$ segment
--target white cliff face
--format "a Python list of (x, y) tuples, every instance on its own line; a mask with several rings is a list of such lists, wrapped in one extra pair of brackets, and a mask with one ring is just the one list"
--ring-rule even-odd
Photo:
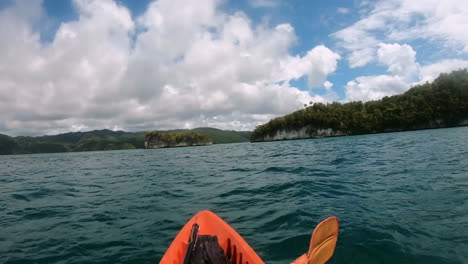
[(198, 133), (189, 132), (179, 133), (163, 133), (156, 131), (151, 131), (146, 133), (145, 138), (145, 148), (149, 149), (160, 148), (180, 147), (195, 146), (204, 146), (213, 144), (212, 139), (205, 135)]
[(170, 143), (156, 140), (153, 140), (149, 141), (145, 141), (145, 148), (148, 149), (163, 148), (178, 147), (197, 146), (205, 146), (212, 145), (212, 142), (188, 142), (174, 143)]
[[(300, 129), (282, 130), (276, 130), (273, 136), (269, 135), (264, 136), (253, 139), (252, 142), (271, 141), (314, 138), (344, 136), (352, 134), (330, 128), (315, 128), (311, 126), (305, 126)], [(463, 119), (454, 125), (448, 126), (446, 122), (442, 119), (438, 119), (432, 124), (423, 124), (404, 129), (402, 128), (386, 128), (382, 130), (378, 131), (371, 131), (367, 133), (396, 132), (410, 130), (430, 129), (437, 128), (441, 128), (457, 126), (468, 126), (468, 119)]]
[(330, 128), (322, 129), (316, 129), (308, 127), (304, 127), (298, 130), (279, 130), (272, 136), (267, 135), (262, 139), (265, 141), (274, 141), (281, 140), (296, 139), (317, 138), (326, 137), (341, 136), (345, 136), (346, 134), (340, 131), (336, 131)]

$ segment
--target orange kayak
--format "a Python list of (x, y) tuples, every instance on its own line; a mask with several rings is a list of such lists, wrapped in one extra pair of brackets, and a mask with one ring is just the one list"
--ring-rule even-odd
[[(201, 211), (189, 220), (180, 231), (171, 244), (159, 263), (166, 264), (214, 263), (249, 264), (264, 264), (262, 260), (243, 238), (230, 226), (218, 216), (210, 211)], [(312, 235), (309, 251), (292, 262), (292, 264), (314, 264), (325, 263), (333, 254), (336, 245), (338, 234), (338, 221), (336, 217), (329, 217), (318, 225), (315, 229)]]

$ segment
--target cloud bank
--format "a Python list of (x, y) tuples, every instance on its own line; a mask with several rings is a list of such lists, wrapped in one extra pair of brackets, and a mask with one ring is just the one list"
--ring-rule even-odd
[(365, 101), (372, 100), (404, 92), (414, 85), (434, 80), (441, 73), (468, 67), (468, 60), (458, 59), (445, 59), (421, 65), (416, 61), (416, 52), (410, 44), (421, 45), (419, 41), (424, 41), (427, 47), (430, 43), (430, 49), (434, 54), (438, 54), (440, 50), (447, 50), (454, 57), (466, 57), (468, 53), (468, 35), (464, 33), (468, 27), (468, 2), (455, 0), (438, 1), (434, 0), (415, 1), (409, 0), (389, 0), (375, 2), (361, 1), (361, 8), (364, 15), (355, 23), (330, 35), (337, 41), (337, 46), (343, 50), (350, 69), (366, 66), (372, 62), (386, 67), (389, 74), (357, 77), (346, 84), (345, 89), (346, 96), (345, 101), (361, 100)]
[[(357, 11), (348, 7), (332, 7), (333, 12), (349, 25), (328, 36), (333, 43), (333, 50), (322, 44), (308, 46), (296, 34), (292, 24), (271, 24), (269, 19), (258, 19), (257, 23), (244, 13), (223, 10), (224, 2), (220, 0), (154, 0), (142, 14), (136, 17), (116, 0), (72, 0), (77, 15), (75, 20), (62, 22), (51, 36), (47, 24), (50, 18), (44, 10), (41, 0), (16, 0), (0, 8), (0, 120), (0, 133), (12, 135), (34, 135), (106, 128), (133, 131), (209, 126), (225, 129), (248, 130), (275, 117), (297, 110), (310, 102), (351, 101), (356, 100), (369, 101), (404, 92), (414, 85), (433, 80), (441, 73), (468, 67), (468, 2), (455, 0), (429, 0), (419, 1), (405, 0), (361, 1)], [(281, 7), (285, 3), (277, 0), (251, 0), (246, 3), (256, 11)], [(291, 53), (298, 43), (302, 45), (299, 54)], [(355, 76), (361, 70), (374, 74)], [(357, 21), (349, 21), (355, 14), (359, 14)]]
[[(351, 67), (358, 67), (363, 66), (373, 61), (377, 58), (376, 54), (380, 42), (399, 42), (399, 43), (417, 40), (423, 40), (432, 42), (441, 46), (441, 48), (451, 48), (458, 51), (461, 54), (468, 54), (468, 35), (464, 33), (468, 27), (468, 1), (448, 0), (443, 1), (433, 0), (414, 1), (412, 0), (388, 0), (386, 1), (379, 1), (370, 7), (370, 11), (359, 20), (350, 26), (332, 34), (340, 46), (349, 52), (347, 59)], [(363, 4), (368, 4), (372, 2), (363, 1)]]
[[(322, 99), (289, 84), (292, 80), (307, 77), (310, 89), (323, 84), (329, 75), (336, 71), (339, 55), (324, 46), (313, 47), (303, 56), (291, 55), (290, 50), (297, 38), (291, 24), (272, 25), (254, 24), (243, 12), (227, 13), (220, 9), (218, 0), (189, 1), (175, 0), (160, 0), (153, 2), (141, 16), (132, 19), (130, 11), (113, 0), (77, 0), (73, 1), (79, 19), (62, 23), (50, 42), (43, 42), (37, 24), (46, 17), (40, 1), (19, 1), (0, 11), (0, 94), (0, 133), (32, 135), (101, 128), (132, 130), (162, 129), (187, 127), (210, 126), (226, 129), (249, 129), (274, 117), (296, 110), (309, 101)], [(264, 3), (272, 1), (254, 1)]]

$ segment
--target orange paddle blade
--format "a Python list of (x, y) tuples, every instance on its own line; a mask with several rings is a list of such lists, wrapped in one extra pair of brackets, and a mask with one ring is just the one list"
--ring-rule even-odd
[(303, 255), (291, 263), (293, 264), (322, 264), (329, 260), (333, 255), (336, 245), (338, 237), (339, 229), (339, 223), (337, 217), (329, 217), (318, 224), (314, 231), (312, 235), (309, 249), (308, 253)]

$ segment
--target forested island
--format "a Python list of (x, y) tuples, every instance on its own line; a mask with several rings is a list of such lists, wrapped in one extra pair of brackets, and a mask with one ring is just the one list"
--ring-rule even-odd
[[(0, 134), (0, 155), (11, 154), (51, 153), (60, 152), (100, 151), (105, 150), (132, 149), (145, 149), (145, 136), (146, 132), (135, 132), (113, 131), (104, 129), (85, 132), (72, 132), (55, 135), (32, 137), (21, 136), (15, 137)], [(243, 142), (248, 142), (250, 138), (250, 132), (246, 131), (231, 131), (204, 127), (206, 128), (197, 128), (189, 130), (185, 129), (162, 131), (160, 132), (171, 132), (176, 133), (189, 132), (198, 133), (210, 138), (213, 144), (238, 143)]]
[(211, 138), (201, 133), (189, 132), (166, 132), (152, 131), (146, 133), (145, 138), (145, 148), (149, 149), (160, 148), (180, 147), (191, 146), (204, 146), (214, 144)]
[(442, 74), (431, 83), (427, 83), (415, 86), (403, 94), (386, 97), (376, 101), (340, 103), (336, 102), (327, 104), (316, 103), (287, 115), (273, 119), (267, 123), (256, 127), (251, 136), (251, 142), (336, 136), (352, 135), (387, 132), (463, 126), (468, 125), (468, 73), (466, 69), (455, 71), (449, 74)]

